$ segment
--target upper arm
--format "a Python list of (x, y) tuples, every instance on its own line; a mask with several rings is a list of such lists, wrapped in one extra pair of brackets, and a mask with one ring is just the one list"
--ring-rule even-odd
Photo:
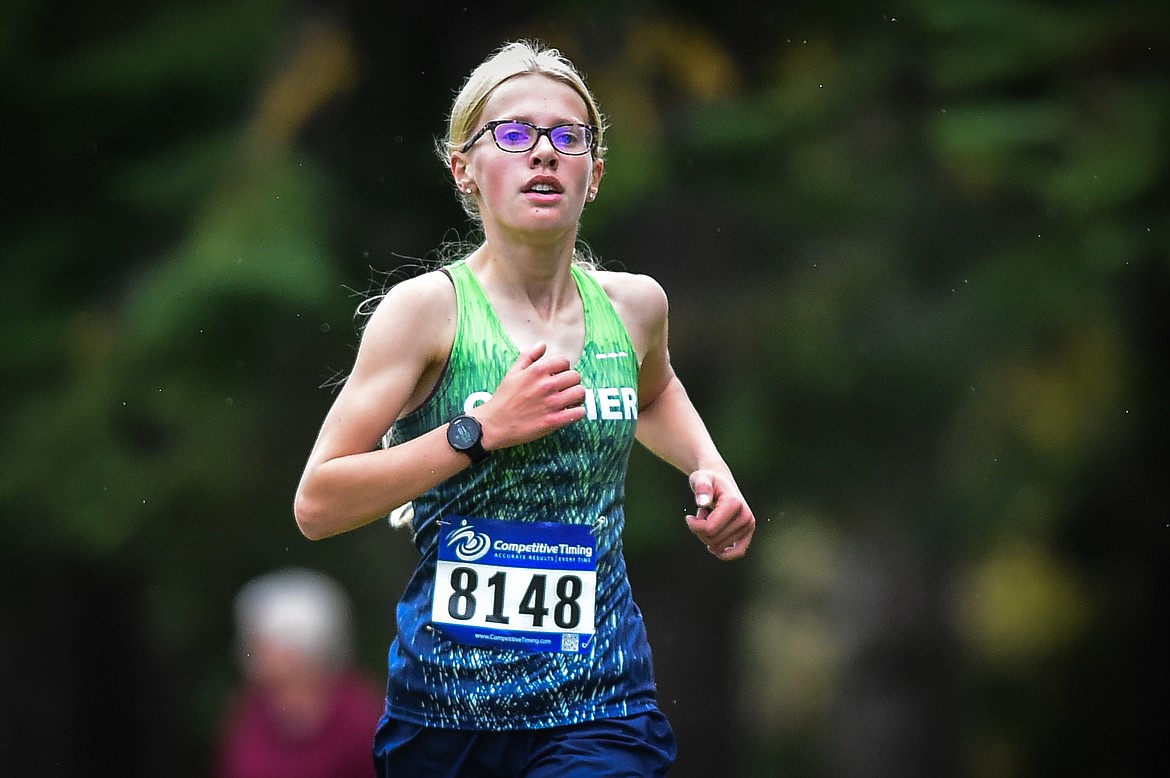
[(454, 290), (445, 274), (433, 272), (398, 283), (384, 296), (364, 329), (353, 368), (328, 413), (309, 459), (309, 466), (338, 457), (374, 450), (385, 433), (400, 415), (421, 403), (432, 389), (448, 356), (454, 333), (456, 310)]
[(639, 364), (638, 394), (640, 407), (645, 407), (653, 403), (674, 377), (669, 357), (668, 340), (668, 301), (666, 293), (658, 282), (648, 275), (601, 272), (598, 277), (629, 333), (637, 353)]

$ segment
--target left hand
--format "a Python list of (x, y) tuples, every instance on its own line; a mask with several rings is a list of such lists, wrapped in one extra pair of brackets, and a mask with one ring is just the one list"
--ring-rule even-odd
[(715, 557), (723, 561), (728, 561), (742, 557), (750, 544), (755, 528), (755, 518), (737, 486), (729, 476), (710, 470), (697, 470), (690, 475), (689, 482), (695, 497), (696, 512), (685, 517), (689, 528)]

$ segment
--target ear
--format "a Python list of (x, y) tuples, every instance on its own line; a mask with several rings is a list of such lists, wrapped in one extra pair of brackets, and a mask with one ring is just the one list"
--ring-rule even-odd
[(451, 154), (450, 163), (450, 170), (457, 188), (461, 192), (467, 192), (469, 187), (474, 187), (474, 180), (470, 170), (467, 157), (460, 152), (455, 152)]
[(596, 196), (604, 171), (605, 164), (603, 159), (595, 159), (592, 165), (590, 183), (588, 189), (588, 199), (593, 200)]

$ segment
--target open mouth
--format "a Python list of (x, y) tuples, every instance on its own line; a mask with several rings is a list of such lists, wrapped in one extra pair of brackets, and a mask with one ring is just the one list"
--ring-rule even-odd
[(557, 181), (553, 180), (533, 180), (524, 190), (525, 193), (529, 193), (541, 195), (554, 195), (563, 194), (563, 189)]

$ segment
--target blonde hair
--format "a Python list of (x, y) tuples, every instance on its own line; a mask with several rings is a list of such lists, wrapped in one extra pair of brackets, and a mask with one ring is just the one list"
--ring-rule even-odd
[[(513, 77), (530, 74), (543, 75), (568, 85), (582, 98), (587, 110), (587, 122), (598, 128), (593, 158), (602, 159), (606, 150), (604, 143), (605, 120), (580, 71), (556, 49), (535, 40), (520, 40), (504, 44), (472, 71), (456, 95), (448, 119), (445, 137), (436, 140), (435, 150), (444, 168), (449, 168), (452, 154), (460, 150), (477, 130), (484, 106), (496, 88)], [(475, 198), (454, 186), (463, 208), (473, 223), (471, 234), (463, 238), (455, 231), (430, 255), (413, 263), (402, 272), (387, 273), (379, 291), (368, 292), (355, 313), (355, 318), (366, 318), (374, 311), (390, 287), (397, 282), (392, 276), (404, 277), (443, 266), (473, 252), (482, 238), (482, 223)], [(584, 241), (579, 240), (574, 249), (574, 262), (582, 267), (597, 269), (602, 265)], [(409, 503), (391, 513), (392, 524), (397, 527), (409, 526), (412, 508)], [(338, 387), (344, 383), (346, 377), (340, 376), (327, 382), (326, 386)]]
[[(444, 166), (450, 165), (451, 154), (461, 149), (478, 128), (484, 106), (494, 90), (505, 81), (517, 76), (529, 74), (543, 75), (568, 85), (583, 99), (588, 115), (588, 122), (598, 128), (595, 158), (602, 158), (604, 154), (604, 120), (596, 101), (587, 87), (583, 76), (572, 63), (557, 50), (537, 41), (521, 40), (505, 44), (474, 69), (457, 94), (448, 119), (446, 136), (437, 143), (436, 150)], [(475, 199), (459, 191), (464, 209), (473, 220), (478, 221), (479, 217)]]

